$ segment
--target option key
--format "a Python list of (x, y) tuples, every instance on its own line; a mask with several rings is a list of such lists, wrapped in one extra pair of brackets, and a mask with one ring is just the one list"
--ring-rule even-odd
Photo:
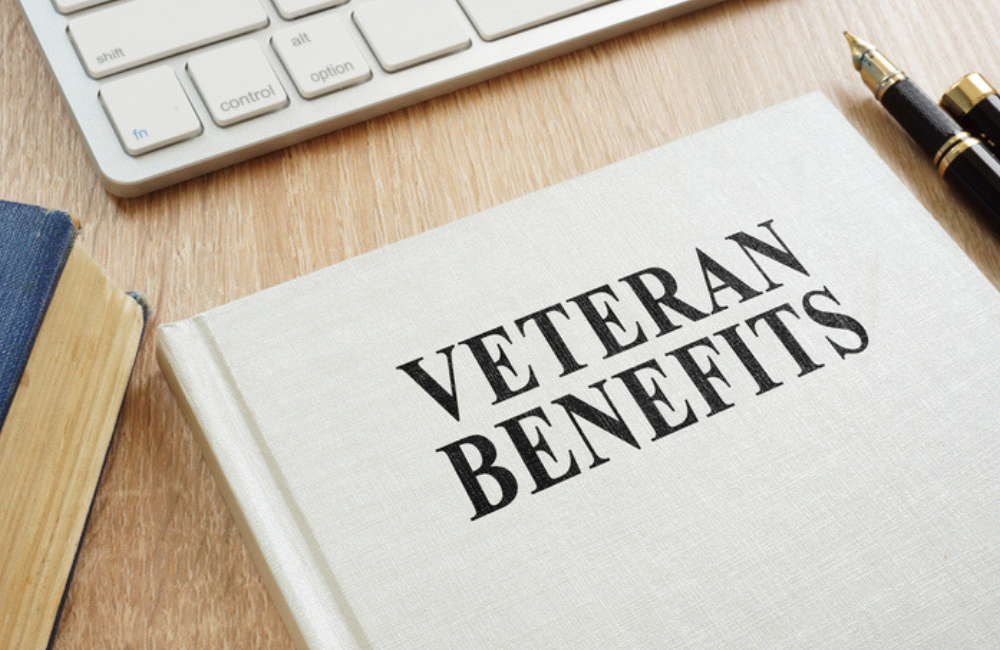
[(300, 94), (305, 98), (310, 99), (372, 79), (371, 69), (342, 20), (337, 15), (327, 15), (278, 32), (272, 38), (272, 44), (293, 80)]

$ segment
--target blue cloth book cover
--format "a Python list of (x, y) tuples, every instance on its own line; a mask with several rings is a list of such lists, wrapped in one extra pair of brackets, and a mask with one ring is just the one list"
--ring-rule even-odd
[(36, 336), (76, 236), (77, 227), (72, 217), (65, 212), (0, 200), (0, 426), (4, 422), (29, 356)]
[(0, 201), (0, 509), (0, 648), (39, 648), (51, 643), (96, 491), (144, 331), (147, 309), (142, 295), (123, 293), (81, 246), (75, 244), (79, 224), (66, 212)]

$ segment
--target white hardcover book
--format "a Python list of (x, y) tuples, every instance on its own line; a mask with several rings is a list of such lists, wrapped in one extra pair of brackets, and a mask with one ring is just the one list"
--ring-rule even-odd
[(184, 409), (286, 624), (302, 649), (788, 647), (999, 647), (1000, 637), (1000, 301), (995, 290), (824, 97), (811, 94), (158, 330), (159, 361)]

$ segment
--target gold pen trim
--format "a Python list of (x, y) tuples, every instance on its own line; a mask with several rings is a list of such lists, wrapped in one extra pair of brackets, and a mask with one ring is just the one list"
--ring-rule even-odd
[(954, 160), (963, 153), (975, 145), (981, 144), (980, 140), (972, 136), (966, 132), (961, 132), (948, 140), (935, 157), (935, 164), (938, 166), (939, 174), (943, 177)]
[(945, 142), (933, 158), (933, 162), (935, 166), (938, 166), (944, 157), (953, 147), (964, 139), (971, 136), (968, 132), (963, 131), (954, 135)]
[(997, 94), (995, 89), (978, 73), (972, 73), (959, 80), (950, 87), (941, 100), (940, 105), (956, 118), (961, 118), (968, 114), (981, 101), (992, 95)]
[(880, 102), (886, 92), (897, 83), (907, 78), (903, 72), (898, 71), (881, 80), (874, 92), (876, 99)]

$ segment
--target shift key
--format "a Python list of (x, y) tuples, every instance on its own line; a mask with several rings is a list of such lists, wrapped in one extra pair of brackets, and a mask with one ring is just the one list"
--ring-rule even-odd
[(70, 20), (68, 32), (88, 73), (92, 78), (101, 78), (179, 53), (268, 26), (268, 18), (258, 0), (132, 0)]

